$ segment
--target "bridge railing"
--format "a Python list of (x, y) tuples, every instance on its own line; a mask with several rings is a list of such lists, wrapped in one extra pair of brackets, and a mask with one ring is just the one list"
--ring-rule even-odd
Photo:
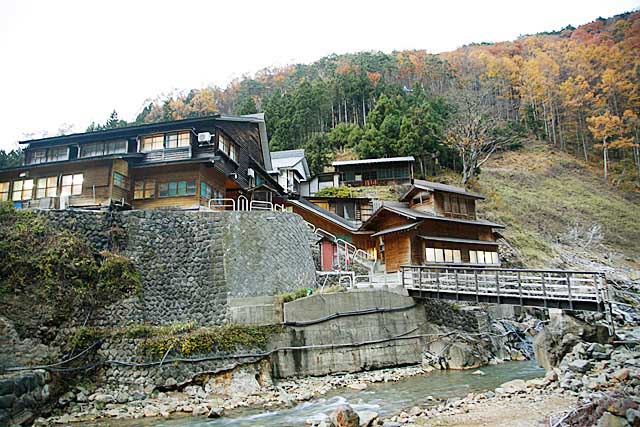
[(501, 300), (519, 301), (521, 305), (527, 305), (524, 300), (552, 301), (556, 300), (567, 301), (572, 308), (574, 302), (584, 302), (595, 303), (598, 307), (608, 300), (606, 281), (603, 273), (597, 272), (562, 270), (540, 270), (485, 268), (418, 266), (404, 266), (400, 268), (403, 288), (439, 294), (463, 296), (468, 300), (468, 295), (476, 295), (480, 301), (482, 296), (494, 298), (499, 304)]

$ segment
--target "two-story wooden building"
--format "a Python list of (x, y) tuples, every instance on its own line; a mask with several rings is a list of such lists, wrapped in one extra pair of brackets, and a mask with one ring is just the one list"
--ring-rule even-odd
[(67, 207), (100, 208), (111, 206), (131, 207), (141, 209), (167, 207), (197, 209), (208, 204), (210, 199), (236, 198), (241, 194), (251, 199), (254, 191), (281, 191), (278, 183), (271, 178), (267, 171), (272, 169), (265, 124), (262, 115), (238, 116), (215, 115), (195, 118), (23, 141), (25, 156), (25, 165), (0, 170), (0, 200), (10, 200), (18, 207), (62, 208)]

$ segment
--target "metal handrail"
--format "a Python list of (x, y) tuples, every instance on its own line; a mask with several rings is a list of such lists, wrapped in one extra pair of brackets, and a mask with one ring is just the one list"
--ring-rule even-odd
[(251, 200), (250, 204), (249, 205), (249, 210), (253, 211), (254, 210), (260, 210), (273, 211), (274, 207), (273, 208), (273, 203), (267, 201)]
[[(209, 200), (208, 205), (209, 209), (213, 209), (212, 207), (212, 203), (224, 202), (223, 203), (225, 204), (218, 205), (217, 208), (224, 208), (225, 211), (227, 207), (229, 207), (233, 208), (230, 210), (235, 211), (236, 207), (235, 200), (230, 198), (214, 198)], [(226, 202), (230, 202), (230, 204), (228, 203)]]

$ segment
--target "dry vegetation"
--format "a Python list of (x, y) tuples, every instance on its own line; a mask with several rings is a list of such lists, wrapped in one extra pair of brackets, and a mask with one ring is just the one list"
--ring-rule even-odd
[(623, 268), (633, 277), (640, 269), (640, 194), (623, 191), (606, 184), (593, 168), (585, 165), (573, 157), (559, 151), (551, 151), (541, 144), (527, 144), (524, 149), (504, 153), (497, 156), (483, 170), (475, 189), (486, 195), (487, 200), (480, 204), (479, 215), (506, 225), (505, 237), (518, 249), (525, 264), (531, 267), (582, 267), (592, 264), (600, 264), (614, 268)]

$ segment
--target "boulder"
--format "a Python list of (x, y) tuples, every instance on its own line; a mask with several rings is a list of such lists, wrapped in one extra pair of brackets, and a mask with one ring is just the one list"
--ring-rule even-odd
[(373, 411), (360, 411), (359, 413), (358, 411), (359, 421), (359, 426), (362, 427), (369, 427), (374, 425), (374, 421), (378, 418), (378, 413), (377, 413)]
[[(565, 313), (563, 313), (552, 318), (548, 325), (543, 328), (534, 339), (533, 345), (535, 355), (539, 365), (547, 370), (552, 368), (558, 366), (563, 357), (573, 349), (575, 345), (582, 341), (602, 343), (606, 343), (610, 341), (611, 337), (607, 328), (602, 325), (592, 325), (577, 319)], [(599, 347), (592, 350), (601, 350)]]
[(209, 418), (219, 418), (223, 416), (224, 414), (224, 408), (220, 407), (213, 407), (209, 412), (207, 416)]
[(516, 393), (523, 392), (527, 390), (527, 385), (525, 381), (521, 379), (516, 379), (502, 384), (499, 388), (502, 392), (511, 394)]
[(640, 427), (640, 411), (636, 409), (630, 408), (626, 410), (626, 418), (629, 423), (632, 427)]
[(342, 405), (336, 408), (330, 415), (330, 419), (335, 427), (360, 427), (360, 422), (358, 414), (355, 412), (351, 406), (347, 404), (348, 405)]
[(623, 368), (614, 372), (612, 375), (616, 380), (621, 382), (625, 381), (629, 378), (630, 374), (630, 370), (627, 368)]
[(347, 385), (348, 388), (359, 391), (367, 389), (367, 384), (363, 383), (355, 383)]
[(589, 360), (585, 360), (580, 359), (569, 362), (568, 367), (571, 371), (582, 373), (584, 373), (590, 370), (592, 366), (592, 362)]
[(606, 411), (600, 418), (597, 423), (595, 427), (630, 427), (630, 425), (627, 421), (626, 418), (622, 417), (616, 416)]
[(145, 417), (156, 417), (158, 416), (160, 411), (157, 407), (150, 405), (143, 407), (143, 413)]

